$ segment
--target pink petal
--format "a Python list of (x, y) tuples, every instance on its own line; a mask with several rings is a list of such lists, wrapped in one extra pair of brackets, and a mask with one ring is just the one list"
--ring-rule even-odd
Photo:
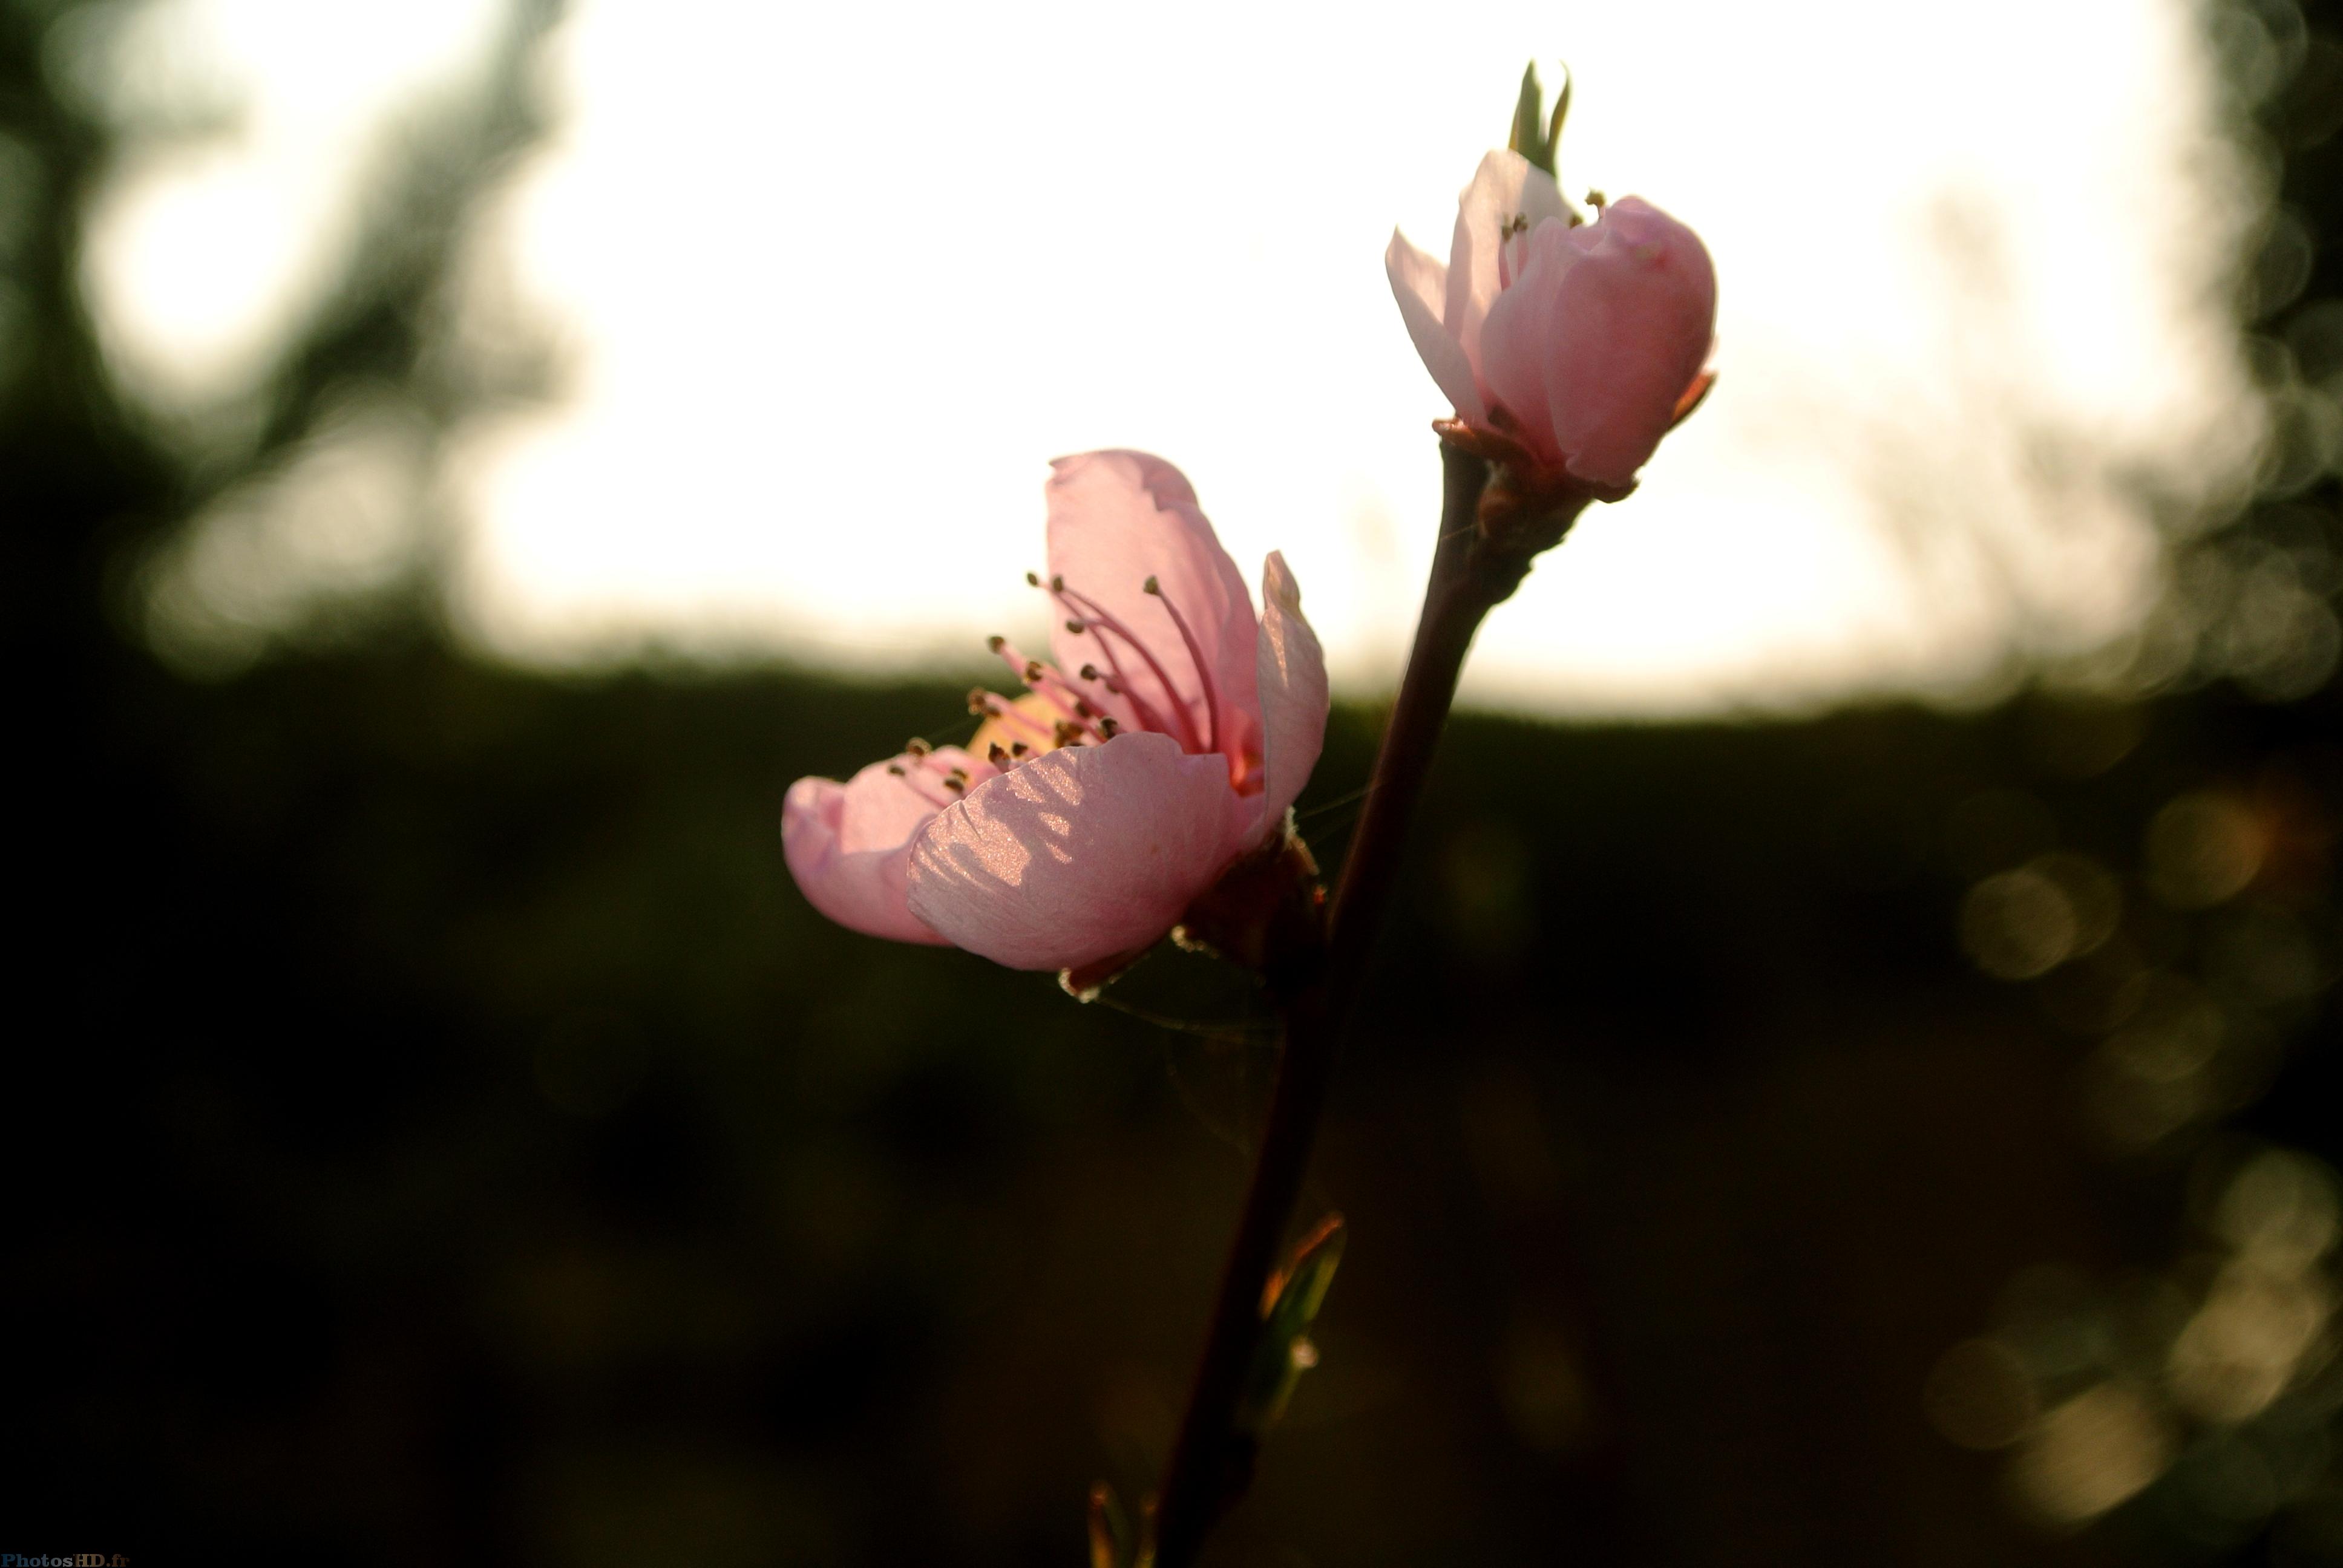
[(830, 920), (865, 934), (900, 940), (935, 944), (945, 940), (912, 914), (908, 902), (907, 871), (912, 841), (939, 809), (888, 770), (889, 763), (874, 763), (845, 784), (819, 777), (798, 779), (786, 795), (781, 828), (787, 864), (807, 900)]
[(1460, 342), (1442, 324), (1447, 284), (1447, 267), (1394, 232), (1386, 254), (1386, 269), (1408, 333), (1436, 384), (1450, 399), (1458, 417), (1473, 424), (1485, 424), (1486, 414), (1471, 364)]
[(1562, 453), (1551, 443), (1552, 412), (1549, 407), (1550, 344), (1558, 293), (1564, 276), (1581, 254), (1557, 237), (1570, 232), (1558, 223), (1548, 223), (1534, 232), (1523, 274), (1494, 301), (1484, 326), (1481, 347), (1483, 376), (1491, 397), (1513, 416), (1522, 433), (1547, 461), (1559, 464)]
[[(1112, 650), (1122, 685), (1177, 730), (1176, 714), (1185, 714), (1198, 750), (1210, 749), (1257, 766), (1260, 751), (1252, 607), (1242, 575), (1220, 544), (1184, 475), (1162, 458), (1133, 451), (1101, 451), (1056, 460), (1047, 489), (1049, 569), (1069, 588), (1094, 601), (1148, 648), (1161, 676), (1119, 638), (1056, 626), (1051, 638), (1054, 658), (1071, 678), (1086, 664), (1110, 668), (1101, 648)], [(1174, 607), (1194, 638), (1210, 675), (1209, 685), (1167, 605)], [(1115, 712), (1111, 700), (1098, 691), (1101, 705)], [(1151, 577), (1161, 594), (1143, 591)]]
[(1232, 858), (1232, 794), (1222, 758), (1184, 755), (1169, 737), (1133, 730), (1100, 746), (1065, 749), (1038, 757), (980, 786), (937, 817), (914, 844), (909, 878), (910, 910), (955, 944), (1011, 968), (1049, 970), (1071, 969), (1146, 948), (1166, 932)]
[(1594, 227), (1594, 244), (1559, 283), (1544, 351), (1553, 434), (1571, 472), (1608, 485), (1629, 483), (1674, 421), (1679, 399), (1706, 361), (1714, 337), (1715, 284), (1711, 260), (1694, 232), (1636, 197), (1614, 203)]
[(1501, 290), (1498, 255), (1502, 235), (1515, 216), (1525, 217), (1533, 233), (1547, 218), (1567, 221), (1567, 208), (1552, 176), (1515, 153), (1500, 149), (1486, 154), (1470, 185), (1461, 193), (1448, 273), (1443, 324), (1478, 367), (1483, 324)]
[(1677, 246), (1688, 242), (1695, 247), (1701, 244), (1691, 227), (1637, 195), (1620, 197), (1603, 210), (1602, 222), (1609, 226), (1605, 233), (1590, 235), (1593, 239), (1614, 238), (1634, 243), (1662, 243)]
[(1262, 807), (1264, 830), (1275, 826), (1303, 788), (1321, 753), (1329, 709), (1329, 689), (1321, 645), (1302, 613), (1300, 588), (1281, 553), (1272, 552), (1263, 564), (1262, 609), (1258, 643), (1259, 684), (1265, 732), (1267, 786)]

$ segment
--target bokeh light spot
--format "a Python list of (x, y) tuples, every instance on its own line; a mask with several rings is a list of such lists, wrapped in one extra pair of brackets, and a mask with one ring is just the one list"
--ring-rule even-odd
[(2136, 1387), (2110, 1381), (2083, 1392), (2048, 1412), (2029, 1434), (2013, 1467), (2012, 1481), (2020, 1499), (2047, 1523), (2077, 1525), (2113, 1509), (2150, 1485), (2172, 1462), (2174, 1440), (2163, 1412)]
[(2262, 833), (2250, 809), (2232, 797), (2216, 791), (2195, 791), (2168, 802), (2151, 821), (2147, 840), (2147, 875), (2150, 887), (2165, 902), (2182, 909), (2210, 907), (2242, 892), (2258, 872), (2265, 849)]
[(2058, 883), (2031, 868), (1989, 876), (1972, 888), (1961, 909), (1959, 924), (1962, 945), (1983, 971), (2000, 980), (2025, 980), (2044, 974), (2075, 952), (2083, 931), (2074, 905)]
[(2336, 1179), (2322, 1164), (2298, 1152), (2276, 1149), (2258, 1156), (2233, 1179), (2215, 1212), (2215, 1231), (2264, 1269), (2283, 1272), (2306, 1271), (2336, 1244), (2338, 1224), (2338, 1201)]

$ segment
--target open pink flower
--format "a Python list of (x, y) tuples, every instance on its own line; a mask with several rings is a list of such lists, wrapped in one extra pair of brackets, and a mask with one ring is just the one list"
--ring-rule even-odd
[(1502, 451), (1516, 448), (1538, 467), (1610, 488), (1628, 487), (1658, 442), (1708, 384), (1703, 369), (1713, 343), (1715, 286), (1711, 260), (1694, 231), (1637, 197), (1604, 206), (1594, 224), (1579, 225), (1551, 176), (1516, 153), (1490, 151), (1461, 196), (1449, 264), (1445, 267), (1395, 232), (1385, 255), (1388, 273), (1412, 340), (1462, 423)]
[(1237, 860), (1274, 836), (1319, 757), (1329, 706), (1322, 657), (1282, 556), (1266, 558), (1258, 622), (1243, 580), (1175, 467), (1146, 453), (1110, 451), (1059, 459), (1048, 486), (1048, 576), (1028, 575), (1053, 600), (1052, 661), (1030, 657), (1001, 638), (991, 642), (1024, 689), (1014, 700), (979, 689), (970, 701), (984, 721), (967, 749), (912, 746), (843, 782), (805, 778), (789, 789), (781, 822), (787, 862), (808, 900), (833, 920), (875, 936), (957, 945), (1013, 968), (1091, 970), (1148, 949)]

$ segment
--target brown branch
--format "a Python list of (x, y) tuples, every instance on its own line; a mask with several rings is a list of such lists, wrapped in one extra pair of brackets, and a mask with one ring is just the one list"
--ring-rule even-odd
[(1155, 1568), (1192, 1568), (1212, 1527), (1250, 1484), (1255, 1439), (1235, 1428), (1238, 1405), (1261, 1333), (1263, 1292), (1291, 1224), (1336, 1063), (1341, 1031), (1354, 1004), (1394, 884), (1406, 836), (1474, 633), (1489, 609), (1511, 595), (1529, 568), (1530, 556), (1491, 547), (1478, 523), (1480, 503), (1492, 474), (1487, 459), (1443, 442), (1443, 500), (1440, 536), (1413, 648), (1334, 899), (1323, 960), (1271, 975), (1287, 1026), (1264, 1131), (1185, 1413), (1169, 1462), (1155, 1516)]

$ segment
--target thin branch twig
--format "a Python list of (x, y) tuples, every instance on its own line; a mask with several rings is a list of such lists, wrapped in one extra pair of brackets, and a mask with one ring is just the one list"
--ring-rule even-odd
[(1192, 1568), (1212, 1527), (1250, 1483), (1255, 1440), (1236, 1429), (1237, 1410), (1261, 1332), (1263, 1292), (1289, 1230), (1332, 1080), (1342, 1029), (1355, 1002), (1395, 880), (1406, 835), (1473, 635), (1488, 610), (1512, 594), (1529, 567), (1528, 556), (1490, 548), (1474, 522), (1491, 471), (1486, 459), (1443, 444), (1443, 507), (1434, 558), (1413, 648), (1332, 907), (1322, 961), (1292, 969), (1272, 981), (1287, 1025), (1261, 1148), (1224, 1270), (1204, 1349), (1166, 1473), (1155, 1518), (1155, 1568)]

